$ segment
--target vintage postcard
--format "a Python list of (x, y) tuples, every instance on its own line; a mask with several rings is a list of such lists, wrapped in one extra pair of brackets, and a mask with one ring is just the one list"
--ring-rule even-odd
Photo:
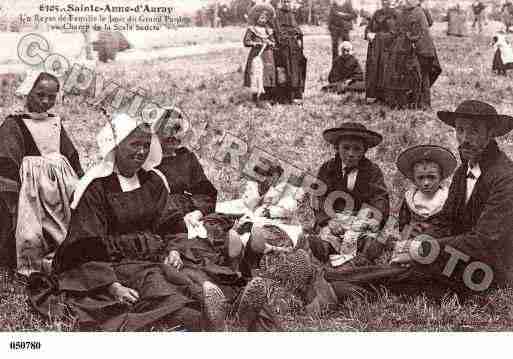
[(17, 334), (24, 332), (131, 332), (167, 333), (220, 332), (413, 332), (510, 331), (513, 326), (513, 33), (513, 1), (369, 0), (89, 0), (1, 0), (0, 15), (0, 331), (7, 333), (6, 352), (43, 350), (45, 342)]

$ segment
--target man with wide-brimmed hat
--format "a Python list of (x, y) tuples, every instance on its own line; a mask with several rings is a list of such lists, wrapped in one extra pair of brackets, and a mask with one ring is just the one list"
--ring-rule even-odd
[[(327, 186), (327, 190), (323, 196), (316, 198), (313, 205), (315, 216), (316, 228), (321, 231), (320, 241), (311, 244), (315, 256), (324, 263), (330, 260), (333, 267), (337, 267), (345, 262), (348, 257), (343, 258), (337, 255), (343, 254), (339, 243), (333, 242), (331, 236), (323, 236), (323, 228), (330, 227), (331, 232), (337, 232), (335, 223), (341, 215), (356, 216), (362, 208), (372, 208), (376, 222), (374, 226), (380, 230), (388, 218), (389, 210), (389, 198), (381, 169), (365, 156), (369, 149), (381, 143), (382, 137), (379, 133), (369, 130), (361, 123), (347, 122), (335, 128), (328, 129), (323, 132), (324, 139), (335, 147), (336, 152), (335, 157), (324, 163), (319, 170), (318, 179)], [(379, 249), (366, 241), (359, 241), (358, 255), (365, 257), (371, 261), (379, 255)]]
[[(437, 112), (439, 119), (455, 129), (462, 164), (455, 172), (444, 208), (441, 213), (444, 221), (440, 226), (447, 228), (452, 235), (436, 240), (441, 250), (433, 264), (415, 265), (416, 269), (429, 273), (435, 277), (446, 278), (452, 287), (466, 291), (481, 291), (493, 286), (513, 285), (513, 161), (498, 147), (495, 137), (504, 136), (513, 129), (513, 117), (498, 114), (494, 107), (481, 101), (467, 100), (460, 104), (454, 112), (448, 111)], [(423, 246), (421, 252), (428, 252)]]

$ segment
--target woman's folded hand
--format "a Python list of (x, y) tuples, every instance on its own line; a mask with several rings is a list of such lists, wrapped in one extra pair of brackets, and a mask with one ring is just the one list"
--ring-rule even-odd
[(135, 290), (124, 286), (118, 282), (113, 282), (108, 288), (109, 294), (113, 296), (118, 302), (124, 303), (133, 304), (139, 300), (139, 293)]

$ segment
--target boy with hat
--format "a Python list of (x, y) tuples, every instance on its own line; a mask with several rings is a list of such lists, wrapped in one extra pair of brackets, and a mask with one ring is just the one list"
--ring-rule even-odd
[(311, 241), (312, 253), (323, 263), (330, 261), (332, 267), (338, 267), (356, 257), (355, 248), (359, 258), (364, 262), (373, 260), (378, 257), (381, 251), (381, 247), (375, 239), (379, 230), (384, 226), (389, 214), (389, 198), (381, 169), (365, 156), (369, 149), (378, 145), (382, 140), (382, 136), (359, 123), (347, 122), (338, 127), (324, 131), (323, 136), (326, 141), (335, 146), (336, 152), (335, 157), (323, 164), (318, 172), (318, 179), (327, 186), (327, 190), (323, 196), (313, 199), (312, 206), (314, 210), (316, 227), (321, 233), (320, 239)]

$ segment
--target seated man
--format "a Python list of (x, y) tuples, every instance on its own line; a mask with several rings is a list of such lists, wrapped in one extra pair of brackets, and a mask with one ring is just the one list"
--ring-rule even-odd
[(340, 47), (340, 54), (334, 61), (328, 77), (329, 85), (325, 86), (321, 89), (322, 91), (342, 93), (347, 92), (364, 92), (365, 88), (364, 75), (361, 67), (357, 59), (353, 54), (353, 48), (351, 43), (347, 41), (343, 41)]

